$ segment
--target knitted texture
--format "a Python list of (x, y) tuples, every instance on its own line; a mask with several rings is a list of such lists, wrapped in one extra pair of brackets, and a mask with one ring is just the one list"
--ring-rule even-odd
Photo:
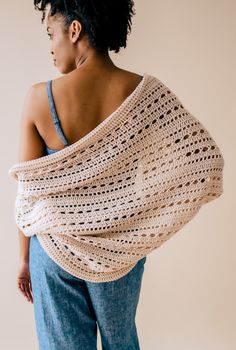
[(76, 277), (95, 282), (102, 282), (115, 280), (125, 275), (134, 267), (138, 260), (159, 247), (192, 219), (203, 205), (219, 197), (223, 192), (223, 173), (224, 159), (216, 143), (205, 128), (183, 105), (176, 95), (162, 82), (154, 76), (144, 73), (142, 80), (136, 88), (115, 111), (90, 132), (79, 140), (58, 152), (28, 161), (16, 164), (10, 168), (9, 174), (18, 181), (17, 194), (15, 202), (15, 222), (27, 237), (37, 234), (40, 243), (50, 257), (64, 269)]

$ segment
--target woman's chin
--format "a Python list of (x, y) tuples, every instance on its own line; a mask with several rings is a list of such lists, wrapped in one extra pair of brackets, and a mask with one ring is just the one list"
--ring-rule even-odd
[(67, 74), (73, 71), (75, 69), (71, 69), (71, 67), (65, 67), (65, 65), (63, 69), (62, 66), (60, 70), (58, 66), (57, 67), (61, 74)]
[(55, 62), (54, 61), (54, 66), (61, 74), (65, 74), (65, 71), (64, 73), (65, 69), (61, 68), (60, 67), (56, 62)]

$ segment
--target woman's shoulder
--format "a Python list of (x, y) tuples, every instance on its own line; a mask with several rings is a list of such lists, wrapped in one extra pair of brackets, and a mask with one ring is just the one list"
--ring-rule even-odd
[(93, 71), (76, 69), (68, 74), (52, 79), (52, 84), (57, 87), (63, 86), (62, 87), (69, 86), (73, 87), (73, 85), (83, 85), (90, 84), (93, 82), (97, 82), (97, 83), (101, 82), (101, 84), (106, 81), (117, 83), (121, 83), (134, 84), (142, 79), (143, 75), (135, 72), (119, 68), (112, 70), (105, 70), (101, 72), (95, 70)]

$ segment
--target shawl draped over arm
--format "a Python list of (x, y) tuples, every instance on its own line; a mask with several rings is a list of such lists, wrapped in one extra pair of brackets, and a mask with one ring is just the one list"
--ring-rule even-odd
[(223, 172), (224, 160), (219, 148), (213, 138), (199, 120), (190, 113), (179, 99), (165, 84), (155, 77), (145, 73), (142, 80), (136, 88), (120, 106), (120, 107), (89, 133), (73, 144), (55, 153), (36, 159), (16, 164), (8, 172), (18, 183), (15, 205), (15, 222), (27, 237), (37, 235), (39, 241), (51, 258), (72, 275), (89, 281), (100, 282), (115, 280), (127, 274), (141, 258), (159, 247), (192, 219), (203, 205), (219, 197), (223, 192)]

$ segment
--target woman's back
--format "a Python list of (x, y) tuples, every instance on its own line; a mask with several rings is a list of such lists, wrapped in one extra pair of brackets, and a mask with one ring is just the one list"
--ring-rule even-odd
[(80, 139), (91, 131), (118, 108), (124, 101), (129, 96), (142, 80), (142, 76), (125, 70), (118, 69), (118, 72), (106, 73), (98, 75), (97, 73), (88, 75), (88, 72), (72, 72), (66, 76), (61, 77), (54, 80), (48, 80), (42, 87), (44, 102), (42, 103), (43, 107), (36, 121), (36, 126), (45, 143), (46, 150), (46, 154), (51, 154), (62, 149), (67, 145), (74, 143)]

